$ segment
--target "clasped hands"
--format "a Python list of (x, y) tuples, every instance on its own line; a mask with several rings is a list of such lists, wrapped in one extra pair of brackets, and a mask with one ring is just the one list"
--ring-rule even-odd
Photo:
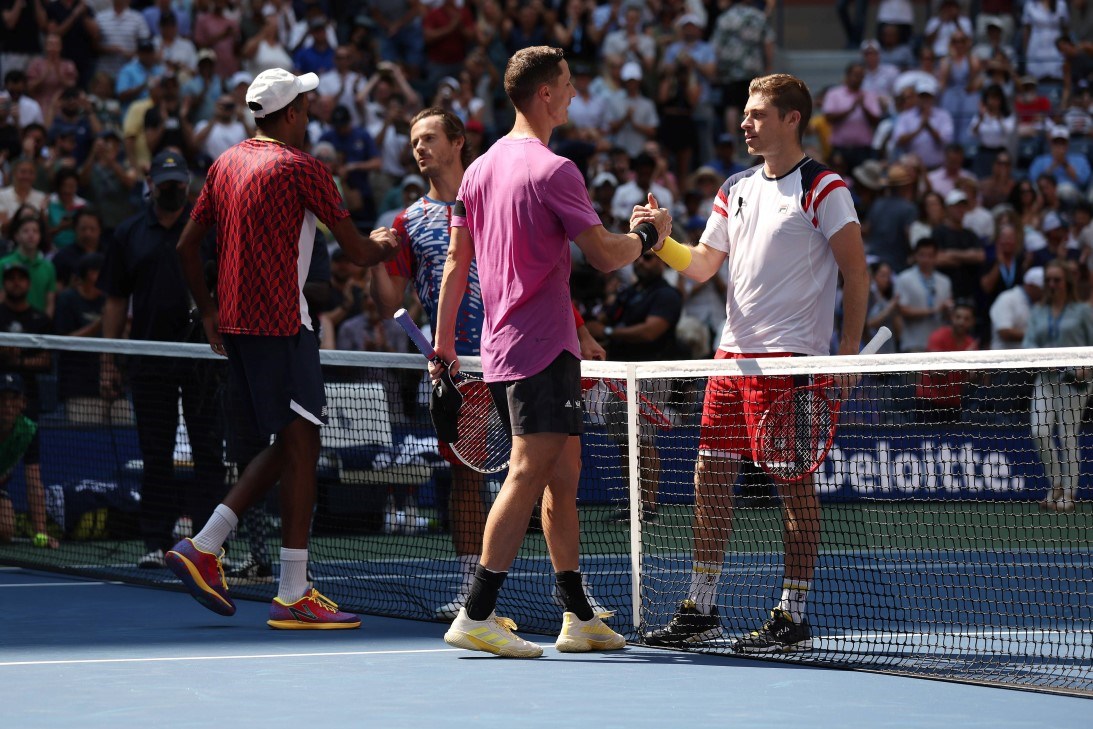
[(629, 230), (633, 231), (638, 225), (646, 222), (651, 223), (656, 227), (658, 235), (658, 243), (652, 248), (657, 251), (663, 246), (664, 240), (672, 233), (672, 217), (668, 209), (659, 207), (654, 195), (649, 192), (646, 205), (635, 205), (631, 216)]

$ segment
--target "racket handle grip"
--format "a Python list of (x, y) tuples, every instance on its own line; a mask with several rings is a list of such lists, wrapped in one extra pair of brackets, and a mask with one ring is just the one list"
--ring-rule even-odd
[(860, 354), (867, 355), (876, 354), (879, 350), (892, 336), (891, 330), (883, 325), (861, 351)]
[(432, 345), (418, 327), (410, 315), (404, 308), (400, 308), (395, 314), (393, 318), (404, 330), (410, 339), (426, 358), (430, 360), (435, 360), (439, 358)]

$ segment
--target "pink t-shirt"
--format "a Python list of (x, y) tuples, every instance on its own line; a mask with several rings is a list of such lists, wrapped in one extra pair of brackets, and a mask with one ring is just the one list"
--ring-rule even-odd
[[(830, 140), (832, 145), (850, 147), (867, 147), (872, 144), (874, 128), (862, 108), (857, 108), (840, 122), (833, 125)], [(846, 85), (829, 88), (824, 97), (823, 112), (834, 114), (843, 113), (853, 108), (859, 96), (863, 98), (863, 105), (876, 117), (884, 117), (877, 95), (869, 91), (851, 92)]]
[(502, 139), (471, 165), (465, 173), (458, 195), (466, 214), (453, 213), (451, 226), (467, 228), (473, 239), (485, 313), (481, 344), (484, 379), (491, 382), (524, 379), (542, 371), (564, 350), (580, 357), (569, 287), (571, 267), (569, 241), (601, 222), (590, 202), (584, 180), (574, 163), (553, 153), (537, 139)]

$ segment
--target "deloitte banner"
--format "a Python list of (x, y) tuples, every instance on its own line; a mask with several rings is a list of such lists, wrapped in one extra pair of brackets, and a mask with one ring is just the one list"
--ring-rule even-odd
[[(1048, 485), (1038, 452), (1027, 427), (993, 425), (980, 429), (973, 425), (940, 427), (908, 426), (897, 429), (849, 427), (841, 429), (826, 462), (817, 475), (817, 488), (823, 497), (834, 500), (863, 498), (880, 499), (1029, 499), (1042, 497)], [(1085, 462), (1092, 455), (1088, 438), (1083, 436), (1080, 461)]]

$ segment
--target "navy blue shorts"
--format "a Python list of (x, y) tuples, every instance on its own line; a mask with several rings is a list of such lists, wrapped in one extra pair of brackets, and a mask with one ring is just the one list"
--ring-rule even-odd
[(280, 432), (299, 416), (319, 426), (326, 424), (326, 401), (319, 356), (318, 338), (314, 332), (302, 327), (296, 335), (278, 336), (225, 334), (223, 338), (230, 365), (230, 375), (239, 406), (251, 415), (258, 433), (266, 436)]
[(581, 386), (580, 360), (568, 351), (562, 351), (555, 360), (542, 371), (525, 379), (488, 383), (502, 421), (510, 422), (512, 435), (526, 435), (540, 433), (559, 433), (577, 436), (583, 432), (583, 404)]

